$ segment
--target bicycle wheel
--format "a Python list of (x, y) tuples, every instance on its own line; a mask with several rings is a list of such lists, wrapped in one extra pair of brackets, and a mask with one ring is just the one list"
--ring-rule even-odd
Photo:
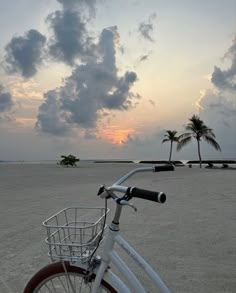
[[(85, 283), (84, 277), (87, 271), (79, 267), (71, 266), (68, 262), (60, 263), (62, 262), (57, 262), (48, 265), (35, 274), (28, 283), (24, 289), (24, 293), (76, 293), (81, 292), (86, 293), (91, 292), (95, 277), (97, 277), (93, 274), (90, 281)], [(101, 284), (102, 292), (107, 292), (118, 293), (110, 284), (103, 280), (102, 280)], [(64, 267), (66, 267), (66, 271), (65, 273)]]

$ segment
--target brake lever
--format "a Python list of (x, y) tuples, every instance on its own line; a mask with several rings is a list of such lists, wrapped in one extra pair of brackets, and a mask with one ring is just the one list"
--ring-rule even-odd
[(137, 208), (132, 204), (127, 201), (131, 199), (130, 197), (126, 195), (122, 198), (117, 197), (111, 190), (106, 189), (106, 187), (107, 186), (103, 185), (99, 188), (97, 195), (101, 197), (99, 198), (104, 198), (108, 199), (109, 198), (113, 198), (117, 203), (122, 205), (126, 205), (132, 208), (133, 208), (134, 211), (137, 212)]
[(132, 208), (133, 208), (133, 209), (136, 213), (137, 211), (136, 205), (135, 207), (134, 205), (130, 203), (125, 200), (121, 200), (119, 203), (122, 205), (126, 205)]

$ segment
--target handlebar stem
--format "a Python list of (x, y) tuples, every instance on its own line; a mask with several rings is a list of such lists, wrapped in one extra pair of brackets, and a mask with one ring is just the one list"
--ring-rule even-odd
[(117, 232), (119, 229), (119, 221), (121, 214), (122, 209), (122, 205), (118, 204), (116, 204), (116, 208), (114, 217), (112, 222), (114, 226), (115, 225), (116, 227)]
[[(119, 221), (121, 214), (122, 208), (122, 204), (119, 204), (116, 200), (118, 197), (114, 194), (112, 192), (114, 191), (121, 192), (125, 194), (127, 191), (128, 187), (120, 185), (122, 184), (122, 183), (132, 176), (137, 173), (144, 172), (155, 172), (155, 166), (151, 166), (153, 167), (145, 167), (137, 168), (132, 170), (128, 173), (122, 177), (111, 186), (105, 189), (109, 192), (110, 190), (111, 192), (111, 194), (107, 194), (110, 195), (116, 202), (116, 208), (115, 213), (110, 229), (117, 231), (119, 231)], [(136, 212), (136, 208), (132, 206), (135, 210)]]

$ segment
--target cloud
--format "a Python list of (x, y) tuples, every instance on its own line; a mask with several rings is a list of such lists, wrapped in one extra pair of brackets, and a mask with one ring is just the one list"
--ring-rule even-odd
[(152, 53), (151, 51), (146, 54), (141, 55), (138, 61), (138, 63), (144, 62), (147, 61)]
[(93, 55), (93, 48), (92, 43), (87, 31), (86, 26), (82, 19), (80, 14), (76, 11), (70, 10), (64, 10), (62, 11), (57, 11), (51, 14), (47, 17), (47, 21), (49, 25), (53, 32), (53, 35), (49, 43), (49, 54), (58, 61), (62, 61), (71, 66), (75, 64), (78, 57), (83, 61), (87, 61), (90, 55)]
[[(95, 16), (95, 10), (96, 0), (57, 0), (62, 5), (62, 9), (48, 15), (46, 20), (52, 31), (52, 35), (47, 45), (47, 54), (58, 61), (64, 62), (71, 66), (75, 65), (78, 57), (81, 62), (86, 62), (90, 56), (96, 53), (93, 46), (92, 40), (87, 31), (86, 25), (88, 20)], [(34, 76), (37, 72), (38, 67), (42, 62), (43, 57), (47, 58), (46, 55), (43, 56), (43, 50), (46, 44), (46, 37), (36, 30), (31, 29), (22, 36), (12, 38), (5, 48), (6, 52), (5, 59), (7, 72), (11, 74), (14, 73), (21, 73), (23, 77), (28, 78)]]
[(143, 129), (142, 132), (142, 134), (130, 133), (127, 136), (127, 138), (123, 143), (139, 146), (141, 147), (150, 145), (150, 146), (154, 147), (152, 146), (156, 144), (163, 138), (165, 131), (166, 130), (155, 130), (154, 128), (154, 132), (149, 130)]
[(236, 134), (235, 130), (236, 120), (236, 102), (235, 98), (236, 90), (236, 38), (235, 38), (232, 45), (229, 49), (225, 55), (225, 57), (230, 58), (231, 64), (227, 70), (223, 70), (216, 66), (215, 67), (211, 78), (212, 84), (216, 87), (201, 92), (201, 96), (196, 103), (196, 105), (200, 112), (201, 116), (209, 127), (212, 127), (215, 133), (222, 150), (222, 155), (224, 158), (224, 153), (228, 154), (229, 158), (235, 157), (236, 143)]
[(44, 94), (45, 100), (45, 101), (39, 108), (39, 113), (37, 118), (36, 127), (37, 128), (41, 129), (43, 132), (52, 134), (60, 136), (66, 135), (70, 133), (70, 128), (67, 122), (64, 114), (61, 110), (61, 103), (58, 97), (58, 93), (57, 92), (52, 90)]
[(126, 143), (127, 139), (128, 136), (136, 134), (137, 132), (134, 128), (130, 127), (126, 128), (120, 128), (122, 127), (118, 124), (119, 125), (104, 125), (102, 128), (101, 126), (98, 133), (100, 139), (106, 142), (108, 142), (112, 144), (121, 146)]
[(87, 62), (96, 53), (93, 44), (93, 40), (90, 36), (87, 30), (87, 22), (95, 17), (96, 11), (96, 0), (57, 0), (62, 6), (62, 10), (55, 11), (48, 16), (46, 20), (53, 33), (53, 34), (49, 42), (49, 55), (56, 59), (58, 61), (64, 62), (70, 66), (74, 66), (78, 58), (83, 62)]
[(24, 78), (28, 78), (34, 76), (37, 72), (37, 68), (42, 62), (42, 53), (46, 40), (45, 36), (44, 36), (36, 30), (31, 29), (24, 36), (14, 37), (10, 41), (5, 48), (6, 52), (5, 61), (7, 65), (6, 70), (7, 68), (8, 73), (16, 73), (20, 72)]
[(214, 71), (211, 78), (212, 83), (219, 89), (224, 90), (231, 90), (235, 91), (236, 89), (236, 37), (235, 37), (232, 45), (229, 49), (225, 56), (231, 60), (231, 65), (227, 70), (223, 70), (220, 68), (216, 66), (214, 67)]
[(99, 56), (92, 59), (85, 64), (76, 65), (71, 75), (65, 79), (65, 84), (58, 89), (53, 90), (45, 94), (45, 102), (40, 106), (37, 125), (43, 132), (47, 132), (56, 135), (64, 135), (72, 128), (76, 126), (85, 129), (92, 129), (96, 128), (98, 121), (107, 115), (107, 111), (118, 110), (127, 110), (134, 106), (134, 102), (139, 96), (129, 91), (137, 79), (136, 72), (125, 72), (123, 76), (118, 76), (118, 70), (116, 66), (116, 46), (119, 35), (116, 27), (111, 27), (103, 30), (101, 34), (98, 42), (95, 46)]
[[(230, 125), (232, 126), (236, 124), (231, 125), (232, 121), (228, 121), (225, 123), (224, 119), (229, 119), (233, 118), (236, 119), (236, 102), (235, 98), (236, 88), (236, 80), (235, 82), (236, 74), (236, 38), (235, 38), (232, 45), (224, 56), (230, 58), (231, 62), (231, 66), (226, 70), (222, 70), (215, 66), (211, 81), (216, 88), (213, 89), (203, 90), (202, 89), (200, 97), (196, 103), (197, 108), (203, 113), (206, 111), (211, 118), (214, 112), (214, 118), (217, 122), (220, 118), (224, 125)], [(232, 122), (235, 123), (235, 121)]]
[(149, 54), (145, 54), (147, 55), (142, 55), (139, 60), (139, 62), (141, 62), (145, 61), (149, 58)]
[[(141, 133), (137, 134), (133, 133), (129, 133), (126, 138), (126, 139), (121, 142), (124, 144), (127, 151), (130, 151), (131, 157), (142, 160), (167, 160), (169, 155), (169, 145), (161, 143), (164, 137), (165, 131), (164, 129), (160, 129), (157, 124), (152, 129), (148, 128), (146, 129), (142, 129)], [(173, 159), (179, 159), (179, 154), (173, 148)]]
[(90, 17), (94, 17), (95, 15), (95, 7), (97, 0), (58, 0), (56, 1), (63, 5), (63, 10), (81, 10), (88, 9), (89, 15)]
[(201, 104), (202, 99), (203, 99), (206, 94), (206, 90), (202, 89), (201, 91), (200, 89), (200, 95), (196, 102), (195, 101), (195, 106), (198, 110), (202, 110), (203, 108)]
[(16, 78), (16, 77), (12, 78), (8, 78), (8, 85), (11, 89), (12, 96), (16, 99), (15, 100), (22, 101), (25, 103), (26, 101), (30, 101), (34, 102), (37, 101), (42, 101), (42, 94), (39, 89), (40, 84), (36, 83), (33, 79), (30, 79), (26, 80), (20, 77)]
[[(208, 107), (213, 110), (217, 113), (221, 115), (226, 119), (230, 119), (232, 117), (236, 117), (236, 105), (232, 101), (228, 100), (223, 97), (216, 97), (215, 99), (219, 98), (218, 99), (218, 101), (211, 101), (213, 102), (209, 104)], [(229, 123), (226, 124), (229, 125)]]
[(154, 40), (151, 36), (154, 27), (153, 26), (153, 22), (156, 18), (156, 14), (155, 13), (151, 15), (150, 16), (148, 20), (148, 21), (140, 23), (138, 29), (139, 32), (142, 37), (147, 40), (151, 42), (154, 42)]
[(234, 96), (228, 94), (224, 96), (224, 93), (210, 90), (208, 90), (202, 98), (201, 103), (202, 108), (201, 109), (202, 112), (207, 111), (210, 115), (209, 111), (214, 112), (215, 116), (219, 116), (219, 118), (224, 119), (228, 119), (230, 120), (232, 118), (236, 119), (236, 102)]
[(97, 139), (96, 133), (92, 130), (86, 130), (84, 133), (84, 138), (87, 139), (91, 140), (92, 139)]
[(150, 57), (150, 56), (152, 53), (151, 51), (145, 54), (142, 54), (137, 60), (134, 66), (136, 68), (142, 63), (147, 62)]
[(12, 108), (13, 104), (13, 102), (11, 94), (5, 91), (2, 85), (0, 83), (0, 113), (8, 111)]
[(149, 99), (149, 102), (154, 108), (156, 105), (155, 101), (154, 101), (151, 99)]
[(141, 138), (137, 135), (133, 134), (128, 134), (126, 140), (122, 141), (123, 143), (128, 144), (143, 145), (147, 144), (147, 139), (145, 138)]
[(15, 121), (16, 122), (18, 127), (27, 128), (27, 127), (32, 128), (32, 125), (33, 127), (36, 121), (36, 119), (35, 118), (31, 118), (19, 117), (20, 118), (16, 118)]
[(203, 98), (201, 102), (202, 106), (202, 110), (200, 110), (200, 114), (203, 119), (208, 127), (213, 128), (215, 135), (216, 133), (216, 138), (220, 145), (222, 150), (222, 154), (226, 153), (233, 158), (236, 154), (235, 152), (236, 148), (236, 133), (235, 129), (236, 121), (236, 103), (234, 94), (231, 95), (212, 91), (208, 90)]

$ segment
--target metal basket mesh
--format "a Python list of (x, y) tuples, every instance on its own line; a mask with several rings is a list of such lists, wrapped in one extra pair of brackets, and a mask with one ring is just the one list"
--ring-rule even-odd
[(105, 215), (110, 211), (104, 208), (90, 207), (71, 207), (62, 210), (45, 221), (43, 222), (43, 226), (46, 228), (47, 236), (45, 240), (48, 245), (49, 251), (49, 255), (52, 261), (61, 260), (67, 260), (72, 262), (81, 261), (87, 261), (95, 250), (100, 239), (105, 219)]

